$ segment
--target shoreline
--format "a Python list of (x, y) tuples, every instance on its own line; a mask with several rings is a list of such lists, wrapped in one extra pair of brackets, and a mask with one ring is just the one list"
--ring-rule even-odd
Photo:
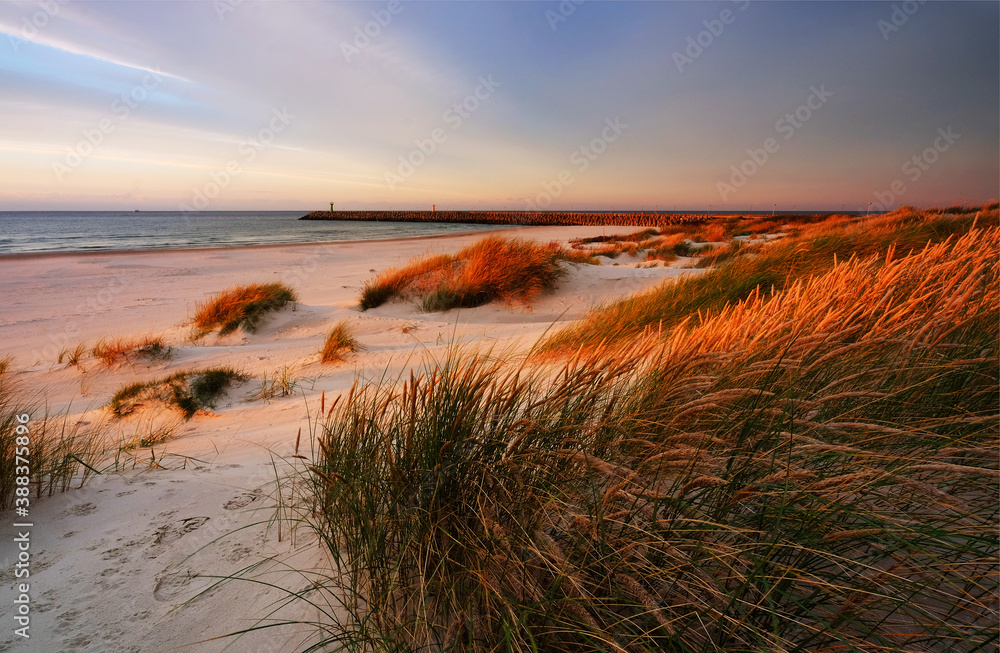
[[(24, 252), (5, 254), (0, 253), (0, 262), (72, 257), (119, 256), (123, 255), (179, 253), (215, 252), (235, 250), (271, 250), (281, 248), (294, 248), (331, 245), (344, 245), (368, 243), (386, 244), (437, 239), (450, 239), (466, 237), (479, 234), (496, 234), (525, 229), (537, 229), (556, 225), (510, 225), (509, 227), (490, 230), (474, 230), (449, 233), (385, 238), (299, 242), (291, 243), (266, 243), (246, 245), (232, 245), (209, 247), (170, 247), (139, 249), (71, 250), (63, 251)], [(565, 226), (561, 228), (573, 228), (573, 226)], [(629, 225), (621, 225), (623, 229)]]
[[(55, 366), (58, 351), (84, 341), (91, 344), (105, 337), (154, 332), (170, 334), (172, 342), (183, 343), (187, 335), (178, 327), (199, 301), (223, 288), (255, 281), (282, 280), (295, 288), (316, 319), (350, 317), (370, 322), (368, 318), (398, 311), (386, 309), (361, 315), (356, 308), (357, 294), (375, 271), (397, 266), (413, 258), (458, 249), (485, 236), (483, 231), (471, 231), (374, 240), (272, 244), (226, 247), (31, 253), (0, 256), (0, 267), (9, 299), (0, 327), (0, 354), (13, 354), (25, 367), (47, 370)], [(602, 235), (605, 229), (598, 227), (513, 227), (488, 231), (544, 242)], [(319, 336), (320, 321), (309, 323), (310, 337)], [(400, 306), (407, 319), (427, 319)]]
[[(286, 247), (341, 245), (353, 243), (387, 243), (463, 237), (475, 234), (507, 233), (518, 230), (546, 228), (610, 228), (631, 229), (652, 228), (683, 224), (692, 225), (736, 217), (756, 217), (753, 212), (703, 213), (633, 211), (609, 212), (538, 211), (534, 212), (498, 211), (314, 211), (297, 220), (330, 221), (420, 223), (428, 224), (441, 223), (470, 226), (469, 230), (432, 234), (349, 240), (322, 240), (302, 242), (239, 244), (200, 246), (79, 250), (57, 250), (30, 252), (0, 253), (0, 262), (76, 256), (86, 257), (168, 252), (207, 252), (229, 250), (259, 250)], [(785, 217), (802, 216), (818, 218), (839, 213), (809, 212), (784, 212), (778, 215)], [(529, 218), (524, 222), (510, 222), (511, 215)], [(491, 229), (474, 229), (472, 225), (495, 227)], [(452, 219), (439, 219), (447, 216)]]

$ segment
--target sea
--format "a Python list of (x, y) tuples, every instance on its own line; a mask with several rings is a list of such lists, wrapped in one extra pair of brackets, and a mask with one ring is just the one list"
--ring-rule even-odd
[(0, 211), (0, 255), (60, 252), (77, 252), (247, 246), (251, 245), (373, 240), (496, 230), (505, 226), (446, 223), (339, 221), (299, 221), (307, 211), (207, 211), (195, 213), (174, 211)]
[[(507, 225), (485, 225), (456, 223), (299, 220), (307, 211), (205, 211), (196, 213), (173, 211), (0, 211), (0, 255), (60, 252), (78, 252), (248, 246), (252, 245), (360, 241), (481, 232), (507, 228)], [(712, 215), (773, 215), (774, 211), (741, 211), (737, 212), (716, 212)], [(779, 215), (794, 213), (789, 211), (778, 211)], [(703, 212), (685, 210), (686, 214)]]

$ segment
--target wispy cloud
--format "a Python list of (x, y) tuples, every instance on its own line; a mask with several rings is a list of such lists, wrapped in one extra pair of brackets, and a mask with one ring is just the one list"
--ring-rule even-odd
[[(837, 97), (739, 191), (739, 203), (817, 204), (859, 201), (883, 182), (943, 124), (963, 125), (964, 142), (906, 193), (908, 203), (995, 197), (1000, 169), (995, 154), (1000, 147), (1000, 46), (996, 32), (1000, 9), (995, 3), (929, 3), (887, 42), (876, 27), (887, 7), (877, 3), (753, 3), (680, 75), (671, 54), (721, 15), (718, 3), (585, 3), (553, 31), (544, 13), (557, 3), (404, 2), (389, 22), (376, 20), (387, 2), (243, 2), (220, 16), (211, 2), (51, 2), (52, 12), (32, 23), (41, 6), (33, 2), (0, 3), (0, 200), (28, 187), (33, 197), (93, 197), (92, 209), (110, 197), (139, 195), (170, 209), (210, 170), (226, 164), (240, 143), (264, 129), (275, 108), (295, 115), (287, 130), (265, 148), (217, 203), (219, 208), (251, 208), (250, 190), (265, 190), (295, 206), (335, 191), (340, 205), (397, 206), (442, 197), (463, 206), (540, 193), (541, 184), (567, 167), (570, 154), (590, 142), (607, 117), (622, 116), (630, 126), (626, 135), (556, 200), (567, 206), (720, 207), (716, 180), (771, 135), (783, 113), (800, 105), (814, 83), (837, 89)], [(436, 129), (449, 130), (430, 160), (393, 194), (382, 176)], [(105, 120), (113, 121), (86, 164), (57, 184), (49, 168)], [(445, 122), (448, 112), (470, 95), (484, 74), (503, 83), (456, 131)], [(111, 108), (150, 74), (161, 79), (124, 118)], [(368, 28), (370, 42), (347, 62), (340, 46)]]

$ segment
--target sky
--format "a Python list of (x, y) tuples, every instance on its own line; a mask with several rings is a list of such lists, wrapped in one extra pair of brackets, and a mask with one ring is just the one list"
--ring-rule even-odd
[(676, 210), (888, 210), (903, 205), (926, 207), (991, 201), (1000, 196), (1000, 2), (722, 1), (718, 2), (480, 1), (321, 2), (230, 0), (156, 1), (8, 0), (0, 8), (0, 210), (290, 210), (343, 209)]

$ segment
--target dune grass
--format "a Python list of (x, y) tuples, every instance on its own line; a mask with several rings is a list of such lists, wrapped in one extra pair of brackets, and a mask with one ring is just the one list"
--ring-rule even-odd
[(640, 242), (657, 236), (661, 233), (656, 229), (644, 229), (642, 230), (626, 234), (616, 234), (582, 238), (572, 239), (570, 243), (577, 244), (603, 243), (612, 242)]
[(712, 242), (726, 242), (731, 239), (730, 232), (726, 224), (720, 221), (713, 221), (696, 230), (692, 236), (692, 240), (697, 243)]
[[(141, 424), (129, 433), (122, 433), (115, 444), (115, 451), (118, 456), (141, 449), (148, 449), (167, 442), (174, 437), (178, 424), (161, 418), (157, 421), (156, 416), (151, 418), (145, 423)], [(116, 468), (121, 466), (120, 461)]]
[(289, 303), (298, 300), (295, 291), (283, 283), (274, 282), (270, 283), (256, 283), (232, 287), (197, 305), (193, 321), (196, 335), (201, 336), (218, 329), (219, 335), (227, 335), (240, 328), (249, 333), (255, 332), (264, 316), (270, 312), (279, 310)]
[(518, 301), (527, 304), (540, 293), (552, 290), (565, 273), (558, 263), (561, 251), (557, 244), (542, 245), (519, 239), (490, 236), (463, 248), (455, 255), (439, 255), (422, 258), (404, 267), (386, 270), (365, 284), (359, 302), (361, 310), (368, 310), (396, 298), (415, 297), (425, 311), (431, 312), (474, 307), (497, 301), (509, 304)]
[(785, 284), (772, 294), (754, 286), (746, 297), (706, 317), (623, 347), (593, 347), (560, 364), (509, 362), (482, 354), (456, 354), (399, 384), (379, 383), (356, 387), (326, 415), (312, 472), (317, 528), (343, 573), (330, 580), (331, 597), (345, 601), (341, 619), (325, 625), (328, 640), (350, 650), (529, 651), (982, 651), (996, 646), (997, 609), (998, 431), (998, 229), (989, 227), (913, 252), (855, 258)]
[(615, 259), (622, 255), (635, 256), (640, 252), (640, 243), (629, 241), (614, 242), (606, 243), (593, 247), (589, 250), (597, 256), (604, 256), (613, 259)]
[(756, 253), (760, 249), (751, 244), (749, 244), (745, 241), (734, 239), (729, 242), (726, 246), (710, 250), (704, 253), (699, 259), (695, 265), (696, 268), (712, 268), (732, 259), (746, 255), (752, 252)]
[(294, 368), (289, 366), (285, 366), (280, 370), (273, 371), (269, 377), (266, 370), (263, 374), (258, 389), (248, 395), (248, 400), (252, 401), (261, 400), (267, 401), (274, 398), (290, 396), (298, 385), (299, 379)]
[(556, 259), (573, 263), (578, 263), (592, 265), (600, 265), (600, 261), (597, 258), (593, 250), (578, 248), (560, 248)]
[[(169, 440), (176, 429), (176, 423), (158, 414), (131, 426), (129, 434), (124, 434), (119, 423), (117, 439), (111, 420), (90, 415), (82, 419), (69, 408), (59, 411), (52, 411), (39, 393), (26, 390), (15, 374), (10, 358), (0, 358), (0, 509), (12, 506), (16, 498), (26, 497), (32, 500), (51, 496), (83, 485), (94, 476), (123, 469), (122, 453), (139, 448), (149, 448)], [(158, 381), (134, 384), (121, 388), (109, 404), (113, 418), (124, 417), (149, 400), (162, 400), (179, 410), (186, 419), (202, 408), (211, 406), (231, 382), (246, 378), (224, 367), (196, 372), (182, 372)], [(31, 479), (27, 487), (16, 482), (20, 475)]]
[(28, 427), (23, 426), (24, 422), (30, 420), (31, 406), (24, 404), (19, 396), (19, 385), (14, 378), (11, 368), (12, 360), (8, 357), (0, 358), (0, 508), (8, 508), (13, 502), (15, 487), (15, 469), (18, 464), (16, 460), (17, 437), (23, 434), (18, 431), (27, 431)]
[(852, 257), (885, 256), (890, 250), (899, 256), (968, 232), (975, 225), (997, 225), (997, 211), (980, 214), (940, 215), (905, 208), (867, 221), (846, 224), (840, 221), (800, 226), (798, 235), (773, 242), (760, 249), (754, 248), (751, 256), (735, 256), (735, 245), (707, 255), (722, 259), (721, 264), (700, 275), (667, 281), (645, 292), (624, 298), (590, 312), (583, 319), (552, 334), (542, 346), (542, 352), (567, 352), (581, 346), (595, 346), (605, 341), (621, 342), (649, 331), (662, 331), (688, 320), (712, 314), (757, 292), (767, 293), (780, 290), (799, 280), (831, 269), (837, 261), (847, 261)]
[(169, 359), (172, 355), (172, 348), (166, 344), (162, 336), (148, 336), (108, 338), (100, 339), (91, 350), (94, 357), (107, 367), (113, 367), (124, 362), (133, 362), (140, 359), (145, 359), (152, 361)]
[(364, 284), (359, 304), (362, 311), (377, 307), (395, 298), (405, 296), (409, 293), (420, 293), (430, 287), (429, 279), (440, 276), (454, 265), (455, 257), (448, 255), (433, 255), (420, 258), (401, 268), (389, 268)]
[[(66, 491), (77, 480), (81, 486), (97, 469), (102, 452), (106, 425), (102, 422), (90, 424), (77, 422), (68, 412), (53, 413), (36, 394), (28, 392), (16, 378), (10, 358), (1, 358), (0, 363), (0, 509), (12, 506), (16, 498), (25, 497), (35, 499)], [(16, 479), (20, 476), (29, 478), (29, 485), (16, 484)]]
[(323, 348), (321, 352), (321, 363), (338, 363), (343, 361), (346, 353), (359, 351), (360, 345), (354, 336), (353, 331), (349, 326), (346, 321), (341, 320), (332, 328), (325, 339)]
[(65, 348), (60, 351), (57, 358), (57, 363), (61, 364), (65, 361), (68, 366), (80, 366), (88, 351), (88, 348), (84, 342), (79, 342), (73, 349)]
[(179, 411), (186, 418), (191, 418), (200, 410), (214, 408), (219, 397), (233, 384), (246, 381), (249, 377), (229, 367), (216, 367), (194, 371), (181, 371), (163, 378), (127, 384), (115, 392), (108, 404), (108, 409), (115, 418), (125, 417), (151, 401), (162, 402)]
[(565, 251), (578, 257), (582, 254), (589, 254), (594, 257), (603, 256), (611, 259), (615, 259), (622, 255), (634, 256), (661, 245), (665, 239), (659, 237), (656, 230), (649, 229), (627, 234), (616, 234), (608, 236), (575, 239), (571, 240), (571, 249)]
[[(723, 222), (716, 222), (700, 228), (690, 226), (686, 229), (678, 227), (662, 231), (648, 229), (626, 234), (617, 234), (571, 240), (572, 249), (566, 250), (579, 258), (588, 255), (596, 259), (592, 262), (599, 263), (595, 257), (600, 256), (615, 259), (624, 254), (630, 256), (643, 256), (645, 262), (660, 260), (668, 263), (680, 256), (697, 258), (703, 257), (712, 251), (711, 247), (698, 245), (707, 242), (714, 238), (722, 238), (727, 229)], [(708, 263), (700, 263), (700, 267), (706, 267)]]

